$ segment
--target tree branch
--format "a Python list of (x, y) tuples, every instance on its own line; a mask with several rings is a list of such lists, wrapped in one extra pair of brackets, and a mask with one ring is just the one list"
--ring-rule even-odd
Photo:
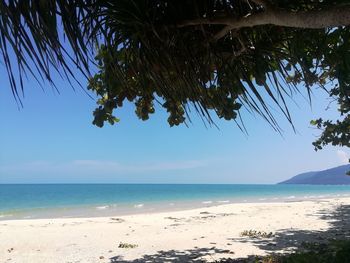
[(252, 2), (256, 4), (256, 5), (260, 5), (265, 8), (268, 8), (269, 6), (269, 4), (267, 0), (249, 0)]
[[(344, 6), (337, 6), (326, 9), (320, 10), (302, 11), (296, 12), (274, 9), (267, 9), (263, 12), (249, 15), (241, 18), (228, 17), (214, 18), (203, 18), (184, 21), (176, 26), (181, 27), (200, 25), (225, 25), (224, 29), (219, 32), (215, 38), (215, 39), (219, 39), (226, 35), (230, 30), (263, 25), (274, 25), (278, 26), (299, 28), (318, 29), (330, 27), (343, 26), (350, 25), (350, 5)], [(260, 2), (260, 0), (254, 0), (254, 2)]]
[(227, 34), (228, 34), (228, 32), (232, 30), (232, 29), (234, 29), (229, 26), (226, 26), (216, 34), (215, 35), (213, 38), (213, 40), (217, 40), (216, 41), (222, 38)]

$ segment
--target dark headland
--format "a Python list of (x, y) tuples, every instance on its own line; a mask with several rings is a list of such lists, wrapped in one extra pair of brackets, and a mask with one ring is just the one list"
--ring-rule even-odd
[(281, 182), (278, 184), (302, 184), (325, 185), (350, 185), (350, 176), (346, 174), (350, 169), (350, 164), (344, 165), (329, 169), (321, 171), (315, 171), (299, 174), (287, 180)]

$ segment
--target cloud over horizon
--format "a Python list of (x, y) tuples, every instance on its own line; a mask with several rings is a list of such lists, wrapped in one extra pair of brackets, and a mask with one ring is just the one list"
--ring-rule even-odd
[(207, 162), (202, 160), (191, 160), (169, 161), (162, 161), (150, 163), (124, 163), (108, 160), (92, 160), (87, 159), (83, 160), (74, 160), (66, 162), (60, 162), (60, 163), (45, 161), (41, 160), (12, 165), (4, 165), (0, 166), (0, 170), (4, 172), (56, 172), (89, 173), (87, 174), (96, 173), (101, 173), (101, 172), (110, 174), (113, 173), (135, 173), (163, 171), (183, 170), (199, 168), (207, 166)]

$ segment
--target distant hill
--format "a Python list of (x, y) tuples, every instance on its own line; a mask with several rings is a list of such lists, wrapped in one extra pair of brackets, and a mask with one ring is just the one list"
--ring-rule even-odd
[(349, 184), (350, 186), (350, 176), (346, 175), (346, 172), (350, 171), (350, 164), (349, 164), (321, 171), (317, 171), (304, 173), (297, 175), (285, 181), (278, 183), (281, 184), (305, 184), (326, 185), (336, 185)]

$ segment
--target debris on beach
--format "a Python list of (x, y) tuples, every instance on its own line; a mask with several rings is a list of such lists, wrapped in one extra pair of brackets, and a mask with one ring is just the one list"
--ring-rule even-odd
[(186, 218), (179, 218), (168, 216), (170, 217), (164, 217), (164, 219), (174, 220), (176, 222), (186, 222)]
[(259, 238), (270, 238), (274, 236), (275, 235), (271, 232), (260, 231), (254, 230), (244, 230), (244, 231), (240, 233), (241, 238), (242, 237)]
[(200, 214), (210, 214), (210, 212), (206, 211), (202, 211), (204, 212), (200, 212)]
[(118, 248), (135, 248), (139, 246), (136, 244), (132, 244), (120, 242), (118, 246)]
[(125, 220), (120, 218), (110, 218), (110, 220), (112, 220), (117, 223), (121, 223), (125, 222)]

